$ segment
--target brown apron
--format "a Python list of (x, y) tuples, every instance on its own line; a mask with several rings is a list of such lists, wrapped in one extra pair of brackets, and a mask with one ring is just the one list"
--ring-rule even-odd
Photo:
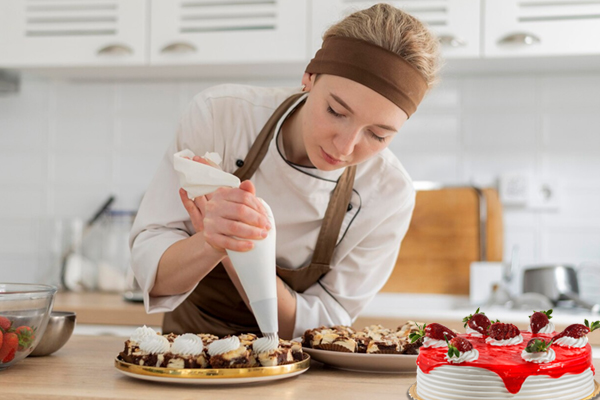
[[(245, 333), (260, 333), (257, 323), (252, 313), (246, 305), (232, 282), (222, 264), (219, 264), (206, 276), (201, 280), (193, 292), (172, 312), (164, 314), (163, 333), (210, 333), (220, 336)], [(316, 282), (331, 269), (330, 263), (343, 220), (351, 198), (356, 166), (347, 167), (338, 180), (328, 205), (310, 264), (299, 269), (284, 269), (277, 266), (277, 275), (290, 287), (297, 292), (302, 293)], [(285, 113), (304, 93), (298, 93), (288, 98), (277, 108), (258, 135), (241, 167), (233, 173), (242, 181), (250, 179), (259, 166), (267, 152), (278, 122)]]

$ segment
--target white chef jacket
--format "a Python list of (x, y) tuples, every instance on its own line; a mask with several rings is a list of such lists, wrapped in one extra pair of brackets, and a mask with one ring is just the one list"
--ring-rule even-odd
[[(159, 260), (166, 249), (176, 242), (195, 233), (188, 214), (182, 204), (178, 193), (179, 181), (173, 166), (173, 154), (186, 148), (201, 156), (207, 151), (219, 153), (223, 157), (222, 168), (231, 174), (237, 169), (236, 160), (243, 160), (265, 123), (279, 105), (292, 94), (300, 92), (300, 88), (267, 88), (228, 84), (210, 88), (196, 95), (182, 117), (174, 140), (168, 149), (143, 199), (131, 232), (132, 268), (144, 294), (144, 303), (148, 313), (173, 311), (192, 291), (179, 295), (156, 297), (148, 296), (155, 282)], [(329, 272), (303, 293), (296, 293), (297, 304), (294, 337), (302, 335), (305, 330), (323, 325), (350, 325), (366, 305), (385, 284), (395, 264), (401, 241), (408, 228), (415, 200), (415, 191), (409, 176), (398, 160), (388, 148), (358, 165), (351, 202), (343, 222)], [(276, 262), (279, 267), (293, 269), (309, 265), (331, 193), (342, 170), (324, 171), (292, 164), (285, 159), (280, 132), (281, 124), (289, 114), (305, 97), (296, 102), (280, 120), (265, 157), (251, 179), (256, 188), (257, 196), (263, 198), (273, 210), (277, 234)]]

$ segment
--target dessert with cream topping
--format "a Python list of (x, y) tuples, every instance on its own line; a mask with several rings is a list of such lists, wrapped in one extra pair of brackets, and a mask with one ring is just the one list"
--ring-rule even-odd
[(178, 335), (173, 333), (162, 335), (145, 326), (136, 330), (129, 339), (125, 341), (125, 348), (119, 355), (125, 362), (143, 366), (174, 368), (178, 369), (187, 368), (241, 368), (282, 365), (302, 361), (304, 356), (300, 342), (288, 341), (276, 338), (259, 338), (255, 335), (250, 333), (237, 336), (230, 336), (220, 339), (216, 335), (202, 333), (198, 334), (189, 333)]
[(255, 358), (251, 357), (250, 352), (246, 346), (242, 344), (237, 336), (229, 336), (211, 343), (208, 347), (208, 353), (210, 357), (210, 365), (214, 368), (246, 368), (256, 366), (255, 362)]
[[(537, 333), (526, 331), (521, 332), (515, 325), (495, 322), (481, 336), (470, 333), (459, 334), (445, 342), (446, 346), (438, 347), (430, 346), (421, 348), (417, 361), (417, 376), (416, 393), (422, 400), (472, 400), (486, 398), (494, 399), (581, 400), (592, 394), (595, 389), (591, 347), (587, 342), (581, 346), (586, 334), (600, 327), (600, 322), (583, 325), (572, 325), (556, 336), (541, 331), (549, 324), (540, 315), (530, 321), (531, 330), (537, 330)], [(577, 347), (561, 345), (557, 343), (560, 339), (570, 342), (580, 340)]]

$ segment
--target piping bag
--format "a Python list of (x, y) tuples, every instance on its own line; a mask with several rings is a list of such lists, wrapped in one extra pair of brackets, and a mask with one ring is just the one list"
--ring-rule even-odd
[[(267, 237), (261, 240), (253, 240), (254, 246), (251, 250), (246, 252), (226, 251), (245, 291), (250, 303), (251, 309), (264, 336), (269, 337), (278, 337), (278, 331), (276, 272), (275, 262), (276, 258), (276, 233), (274, 217), (270, 208), (266, 202), (259, 198), (265, 208), (272, 227), (269, 231)], [(227, 187), (238, 188), (241, 182), (235, 175), (222, 171), (219, 166), (222, 160), (218, 153), (207, 153), (202, 157), (212, 162), (216, 166), (209, 166), (192, 160), (195, 155), (191, 150), (187, 149), (174, 154), (174, 167), (179, 177), (181, 187), (186, 190), (190, 199), (205, 195), (214, 191), (220, 187)]]

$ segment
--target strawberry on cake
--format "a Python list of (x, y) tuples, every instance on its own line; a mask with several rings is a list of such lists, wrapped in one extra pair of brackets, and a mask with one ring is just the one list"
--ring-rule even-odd
[(466, 329), (466, 333), (477, 337), (481, 337), (486, 334), (491, 322), (487, 316), (483, 312), (479, 312), (480, 308), (477, 308), (475, 314), (467, 316), (463, 319), (464, 325)]
[(550, 321), (553, 310), (552, 309), (547, 311), (535, 311), (530, 317), (530, 331), (535, 334), (538, 333), (549, 334), (553, 333), (555, 329), (554, 324)]
[(436, 347), (446, 347), (446, 341), (455, 337), (457, 335), (452, 330), (438, 323), (434, 323), (430, 324), (425, 324), (421, 327), (419, 332), (413, 333), (409, 336), (411, 341), (414, 342), (422, 338), (423, 340), (423, 348)]
[[(591, 347), (587, 342), (587, 334), (600, 327), (600, 322), (571, 325), (559, 334), (555, 334), (553, 324), (548, 328), (550, 312), (534, 312), (530, 319), (530, 331), (521, 331), (515, 325), (501, 322), (490, 323), (487, 329), (482, 332), (478, 327), (486, 325), (485, 318), (475, 316), (484, 314), (478, 311), (463, 321), (475, 332), (449, 335), (449, 329), (439, 324), (428, 324), (422, 329), (426, 339), (417, 359), (417, 371), (416, 398), (424, 400), (525, 399), (548, 400), (581, 400), (595, 394), (594, 371)], [(440, 335), (445, 336), (443, 347), (439, 342)], [(413, 340), (417, 340), (420, 335), (411, 335)]]

